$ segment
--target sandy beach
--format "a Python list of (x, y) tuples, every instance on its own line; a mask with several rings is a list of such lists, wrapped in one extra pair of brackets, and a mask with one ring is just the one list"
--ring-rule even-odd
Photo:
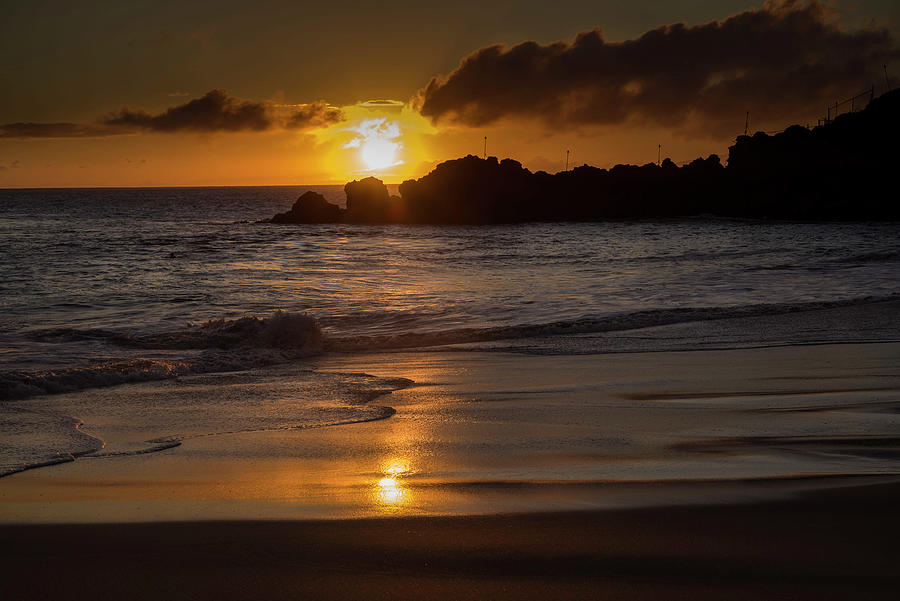
[[(314, 370), (347, 374), (363, 368), (374, 377), (408, 377), (416, 383), (370, 401), (397, 410), (389, 419), (335, 427), (203, 436), (161, 452), (93, 458), (17, 473), (0, 481), (0, 509), (4, 598), (183, 599), (848, 599), (891, 599), (898, 587), (895, 506), (900, 489), (891, 463), (896, 456), (897, 343), (555, 357), (469, 352), (436, 352), (335, 355), (317, 360)], [(603, 446), (583, 431), (602, 428), (608, 436), (627, 427), (640, 442)], [(571, 419), (571, 406), (582, 406), (581, 421)], [(80, 414), (91, 433), (92, 415)], [(62, 406), (75, 401), (48, 396)]]
[[(79, 433), (105, 440), (105, 449), (72, 462), (21, 472), (0, 480), (0, 523), (328, 519), (584, 510), (753, 500), (831, 486), (848, 478), (896, 476), (900, 343), (819, 345), (716, 351), (547, 356), (468, 352), (415, 352), (328, 356), (298, 365), (127, 386), (20, 401), (15, 407), (75, 416), (85, 422)], [(197, 412), (227, 412), (218, 399), (253, 391), (253, 397), (237, 396), (241, 414), (252, 412), (256, 398), (289, 398), (311, 389), (296, 387), (298, 378), (331, 385), (331, 376), (363, 373), (370, 388), (365, 410), (386, 406), (390, 418), (336, 426), (294, 429), (285, 428), (187, 436), (177, 445), (154, 453), (155, 443), (142, 443), (183, 427), (174, 421), (189, 400), (209, 398), (214, 405), (198, 404)], [(379, 388), (407, 377), (403, 389)]]
[(372, 599), (894, 599), (900, 582), (896, 569), (900, 523), (896, 518), (897, 484), (863, 486), (799, 496), (789, 500), (748, 504), (545, 514), (334, 521), (254, 521), (1, 527), (3, 579), (0, 592), (8, 599)]

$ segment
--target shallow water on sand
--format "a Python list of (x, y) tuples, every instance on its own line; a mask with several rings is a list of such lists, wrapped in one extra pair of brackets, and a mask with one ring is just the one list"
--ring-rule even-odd
[[(340, 486), (330, 479), (321, 490), (368, 498), (372, 473), (386, 481), (385, 495), (403, 497), (388, 481), (416, 482), (425, 491), (431, 477), (442, 494), (478, 487), (480, 498), (497, 483), (639, 481), (782, 477), (800, 474), (893, 473), (898, 466), (889, 436), (896, 434), (895, 371), (888, 361), (865, 382), (848, 372), (847, 390), (810, 383), (810, 389), (751, 387), (744, 398), (740, 379), (707, 396), (676, 396), (678, 379), (660, 379), (672, 365), (642, 359), (639, 375), (618, 354), (900, 340), (900, 238), (897, 224), (762, 223), (696, 219), (672, 221), (463, 227), (315, 225), (281, 226), (256, 222), (286, 209), (305, 187), (262, 188), (0, 191), (0, 476), (0, 489), (28, 474), (23, 469), (65, 463), (46, 471), (96, 477), (116, 465), (171, 466), (203, 482), (198, 470), (215, 456), (238, 465), (248, 457), (272, 467), (293, 453), (316, 474), (311, 457), (348, 457)], [(387, 471), (378, 432), (422, 440), (414, 467)], [(806, 361), (826, 383), (837, 361), (812, 360)], [(620, 397), (613, 394), (622, 376), (605, 371), (618, 362), (631, 379)], [(693, 373), (697, 383), (722, 368), (710, 352), (711, 371)], [(340, 187), (318, 187), (329, 199), (340, 201)], [(439, 502), (428, 501), (421, 511), (443, 511)], [(441, 373), (470, 374), (443, 383)], [(449, 349), (460, 363), (438, 359)], [(344, 431), (374, 438), (360, 442)], [(385, 355), (398, 350), (414, 351), (416, 355)], [(815, 408), (795, 409), (811, 399)]]
[[(109, 442), (109, 454), (87, 455), (65, 465), (23, 472), (0, 481), (0, 521), (96, 521), (182, 519), (314, 518), (561, 510), (760, 499), (811, 487), (832, 486), (900, 475), (900, 349), (895, 343), (833, 345), (698, 352), (544, 356), (497, 353), (389, 353), (322, 357), (300, 366), (261, 369), (239, 375), (238, 411), (203, 417), (204, 406), (229, 406), (219, 400), (236, 382), (220, 376), (111, 388), (95, 398), (85, 393), (32, 399), (21, 405), (84, 415), (87, 433)], [(345, 397), (333, 406), (347, 425), (293, 429), (294, 419), (309, 420), (302, 398), (313, 387), (296, 381), (303, 374), (334, 394), (347, 395), (346, 378), (353, 377), (368, 405), (348, 406)], [(179, 447), (149, 454), (115, 455), (117, 451), (139, 450), (143, 441), (182, 431)], [(231, 420), (254, 419), (256, 407), (267, 407), (276, 398), (283, 407), (276, 417), (266, 411), (242, 433)], [(387, 419), (366, 420), (385, 406), (397, 411)], [(197, 387), (186, 404), (177, 394), (178, 387)], [(205, 436), (181, 428), (202, 423)], [(364, 366), (371, 376), (350, 376)], [(415, 383), (396, 378), (400, 372)]]

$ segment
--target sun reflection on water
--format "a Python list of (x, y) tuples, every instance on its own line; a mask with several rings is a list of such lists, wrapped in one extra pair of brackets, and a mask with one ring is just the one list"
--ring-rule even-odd
[(409, 490), (403, 485), (401, 477), (411, 471), (409, 461), (401, 458), (394, 458), (382, 463), (381, 468), (382, 477), (375, 484), (374, 498), (379, 505), (386, 509), (396, 509), (408, 504), (410, 495)]

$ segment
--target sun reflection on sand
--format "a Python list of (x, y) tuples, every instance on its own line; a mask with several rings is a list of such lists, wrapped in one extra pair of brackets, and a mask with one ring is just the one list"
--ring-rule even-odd
[(382, 463), (381, 468), (382, 476), (375, 485), (374, 498), (379, 505), (386, 509), (397, 509), (408, 504), (410, 499), (410, 491), (403, 485), (401, 477), (411, 471), (409, 461), (402, 458), (393, 458)]

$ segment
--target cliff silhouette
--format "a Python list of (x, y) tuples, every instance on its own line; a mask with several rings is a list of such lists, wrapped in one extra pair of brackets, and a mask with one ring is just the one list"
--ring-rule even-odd
[(593, 221), (611, 219), (665, 218), (704, 215), (740, 218), (800, 220), (898, 220), (897, 178), (893, 171), (899, 159), (895, 141), (900, 130), (900, 89), (874, 99), (863, 111), (842, 115), (812, 130), (795, 125), (773, 136), (762, 132), (738, 138), (730, 148), (726, 168), (715, 154), (680, 167), (667, 158), (661, 164), (619, 165), (605, 170), (585, 165), (555, 174), (528, 171), (516, 160), (469, 156), (443, 162), (426, 176), (400, 184), (400, 196), (391, 196), (381, 180), (371, 177), (346, 184), (347, 209), (342, 209), (310, 191), (302, 195), (289, 212), (274, 216), (272, 223), (318, 223), (325, 222), (453, 224), (488, 224), (539, 221)]

